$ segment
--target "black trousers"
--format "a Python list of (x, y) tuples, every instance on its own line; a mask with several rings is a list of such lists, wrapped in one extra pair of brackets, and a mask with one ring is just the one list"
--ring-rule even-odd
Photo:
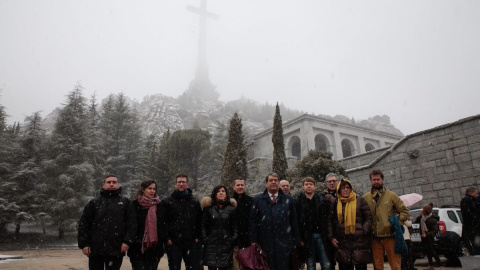
[(439, 257), (436, 253), (434, 243), (434, 238), (432, 237), (427, 237), (423, 238), (423, 236), (421, 240), (422, 242), (424, 252), (427, 256), (429, 264), (429, 265), (433, 265), (433, 261), (432, 257), (436, 259), (434, 260), (439, 264), (441, 264), (441, 261)]
[(367, 268), (367, 264), (359, 264), (353, 265), (355, 264), (349, 264), (339, 263), (339, 270), (353, 270), (355, 268), (357, 270), (366, 270)]
[(90, 256), (89, 259), (89, 269), (92, 270), (119, 270), (121, 267), (123, 260), (123, 256), (118, 257), (112, 256)]

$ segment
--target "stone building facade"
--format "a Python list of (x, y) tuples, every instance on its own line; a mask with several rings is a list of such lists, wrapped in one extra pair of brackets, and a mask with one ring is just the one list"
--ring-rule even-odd
[[(393, 145), (400, 140), (403, 136), (399, 135), (358, 126), (329, 118), (307, 114), (304, 114), (283, 124), (284, 139), (286, 155), (295, 157), (299, 159), (307, 154), (309, 150), (316, 149), (324, 151), (333, 152), (333, 159), (341, 159), (346, 157), (365, 153), (377, 149)], [(272, 158), (273, 152), (273, 145), (271, 141), (273, 129), (273, 127), (260, 133), (253, 137), (254, 142), (250, 148), (249, 158)]]
[(424, 196), (423, 202), (415, 206), (420, 207), (422, 203), (432, 202), (435, 206), (448, 205), (459, 205), (467, 187), (471, 186), (480, 187), (480, 114), (459, 121), (409, 135), (397, 142), (393, 146), (346, 158), (339, 161), (347, 170), (348, 176), (357, 191), (364, 194), (370, 190), (369, 172), (373, 169), (381, 169), (385, 175), (384, 186), (398, 194), (418, 193)]

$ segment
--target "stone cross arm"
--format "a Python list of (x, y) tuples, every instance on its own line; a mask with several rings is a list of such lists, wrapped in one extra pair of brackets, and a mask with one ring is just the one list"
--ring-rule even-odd
[(204, 9), (192, 6), (188, 5), (190, 6), (187, 6), (187, 10), (188, 10), (201, 16), (205, 16), (207, 18), (218, 20), (219, 18), (220, 17), (216, 14), (210, 12)]

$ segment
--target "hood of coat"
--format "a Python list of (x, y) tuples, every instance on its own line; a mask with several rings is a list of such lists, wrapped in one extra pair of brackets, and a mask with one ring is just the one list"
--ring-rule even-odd
[[(207, 196), (202, 199), (201, 204), (202, 209), (204, 209), (208, 207), (212, 206), (212, 198), (209, 196)], [(231, 198), (230, 197), (230, 201), (228, 205), (232, 205), (233, 207), (237, 207), (237, 201), (235, 199)]]

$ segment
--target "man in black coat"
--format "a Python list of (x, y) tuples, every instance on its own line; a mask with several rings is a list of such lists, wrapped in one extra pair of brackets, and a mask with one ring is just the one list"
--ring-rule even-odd
[(165, 215), (167, 241), (165, 244), (165, 250), (167, 254), (169, 270), (180, 270), (182, 258), (183, 258), (186, 270), (196, 270), (200, 268), (199, 242), (201, 238), (201, 224), (202, 212), (200, 203), (197, 199), (193, 197), (192, 192), (188, 187), (188, 176), (184, 174), (180, 174), (176, 176), (175, 185), (175, 190), (169, 197), (162, 201), (162, 206), (164, 207)]
[(315, 193), (315, 180), (311, 177), (307, 177), (303, 179), (303, 191), (299, 196), (297, 202), (297, 211), (299, 218), (299, 228), (302, 242), (304, 243), (305, 252), (304, 252), (307, 258), (307, 270), (316, 270), (316, 258), (319, 258), (322, 270), (330, 269), (330, 264), (326, 249), (328, 241), (327, 222), (326, 216), (330, 205), (324, 198)]
[(249, 220), (249, 238), (252, 246), (259, 246), (266, 252), (270, 270), (288, 270), (291, 253), (292, 249), (300, 244), (300, 237), (298, 227), (296, 211), (293, 198), (279, 189), (279, 176), (275, 173), (269, 173), (265, 179), (266, 184), (266, 188), (263, 194), (259, 194), (254, 197)]
[[(325, 182), (327, 189), (322, 193), (322, 197), (327, 201), (329, 202), (329, 207), (335, 202), (337, 195), (336, 188), (338, 183), (339, 177), (337, 174), (333, 173), (328, 173), (325, 178)], [(329, 258), (330, 264), (330, 268), (331, 270), (335, 270), (336, 261), (335, 254), (335, 250), (332, 245), (330, 241), (327, 241), (327, 243), (324, 243), (326, 247), (326, 251)], [(326, 213), (325, 220), (328, 220), (329, 210)], [(326, 208), (329, 209), (331, 208)]]
[(125, 253), (133, 241), (136, 231), (136, 218), (132, 209), (130, 202), (127, 198), (120, 196), (121, 191), (117, 177), (114, 175), (106, 175), (100, 194), (100, 196), (89, 201), (85, 207), (79, 223), (78, 236), (78, 245), (82, 250), (83, 254), (89, 257), (89, 269), (120, 269)]
[(237, 201), (236, 213), (237, 219), (237, 225), (239, 237), (238, 238), (238, 248), (241, 249), (249, 246), (250, 244), (248, 237), (248, 223), (251, 206), (253, 202), (253, 198), (245, 193), (246, 185), (245, 180), (240, 177), (234, 180), (234, 184), (233, 188), (234, 192), (233, 198)]
[(462, 237), (467, 245), (471, 253), (471, 255), (475, 255), (479, 254), (480, 244), (480, 215), (477, 202), (478, 196), (478, 189), (474, 187), (467, 187), (465, 197), (461, 201), (460, 205), (463, 218)]

